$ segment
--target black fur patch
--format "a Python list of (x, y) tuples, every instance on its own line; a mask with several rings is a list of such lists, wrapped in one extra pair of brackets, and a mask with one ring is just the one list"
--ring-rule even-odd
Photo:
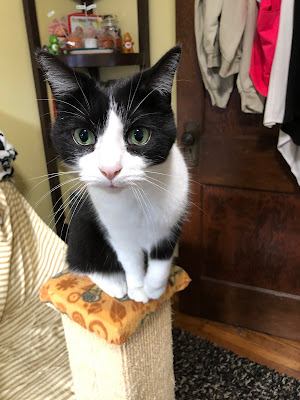
[(150, 259), (166, 260), (170, 259), (172, 256), (182, 228), (182, 222), (180, 221), (172, 229), (169, 237), (162, 240), (155, 246), (152, 249), (150, 253)]
[(71, 270), (85, 274), (96, 272), (108, 273), (125, 272), (117, 258), (116, 252), (110, 244), (107, 238), (107, 233), (104, 227), (100, 225), (97, 219), (95, 210), (89, 197), (82, 206), (77, 207), (71, 223), (68, 244), (68, 249), (67, 260)]

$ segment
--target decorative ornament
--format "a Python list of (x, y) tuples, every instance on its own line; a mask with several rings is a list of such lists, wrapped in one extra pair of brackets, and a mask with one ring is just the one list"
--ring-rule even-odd
[(59, 46), (59, 41), (57, 35), (52, 34), (49, 38), (49, 45), (47, 47), (50, 53), (55, 54), (53, 55), (58, 55), (60, 53)]
[(134, 43), (132, 40), (131, 36), (128, 32), (123, 35), (123, 47), (124, 53), (134, 53), (133, 47)]

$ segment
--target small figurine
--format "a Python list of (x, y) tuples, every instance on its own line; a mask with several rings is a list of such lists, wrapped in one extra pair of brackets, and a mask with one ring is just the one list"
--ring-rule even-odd
[(58, 35), (51, 34), (49, 38), (49, 45), (47, 46), (50, 53), (55, 54), (53, 55), (58, 55), (60, 53), (59, 46), (59, 42), (57, 36)]
[(123, 45), (124, 53), (134, 53), (133, 47), (134, 43), (132, 40), (131, 36), (128, 32), (123, 35)]
[(60, 48), (64, 48), (65, 46), (66, 38), (68, 34), (68, 27), (67, 23), (64, 18), (60, 19), (54, 19), (51, 23), (49, 27), (49, 34), (52, 35), (57, 35), (58, 40), (59, 42), (59, 46)]

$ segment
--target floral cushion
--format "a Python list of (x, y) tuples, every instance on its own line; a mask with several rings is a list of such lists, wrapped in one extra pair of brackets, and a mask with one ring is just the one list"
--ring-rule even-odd
[(158, 309), (163, 302), (171, 297), (175, 292), (183, 290), (189, 283), (190, 279), (187, 273), (181, 268), (177, 266), (173, 266), (170, 275), (166, 291), (158, 300), (151, 300), (146, 304), (133, 301), (127, 297), (120, 299), (112, 298), (91, 281), (90, 277), (75, 275), (66, 270), (60, 273), (41, 286), (40, 293), (40, 297), (41, 301), (50, 303), (61, 312), (66, 314), (75, 322), (79, 324), (84, 328), (95, 333), (106, 340), (107, 342), (119, 345), (125, 342), (130, 335), (154, 312)]

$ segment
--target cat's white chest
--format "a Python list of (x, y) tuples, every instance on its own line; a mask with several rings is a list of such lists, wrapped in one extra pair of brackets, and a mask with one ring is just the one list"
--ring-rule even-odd
[(101, 222), (105, 227), (112, 243), (119, 241), (141, 247), (145, 249), (151, 248), (154, 244), (168, 234), (170, 227), (168, 221), (163, 218), (157, 203), (158, 199), (149, 198), (136, 194), (131, 190), (124, 190), (119, 193), (104, 193), (100, 189), (98, 193), (93, 192), (92, 199)]

